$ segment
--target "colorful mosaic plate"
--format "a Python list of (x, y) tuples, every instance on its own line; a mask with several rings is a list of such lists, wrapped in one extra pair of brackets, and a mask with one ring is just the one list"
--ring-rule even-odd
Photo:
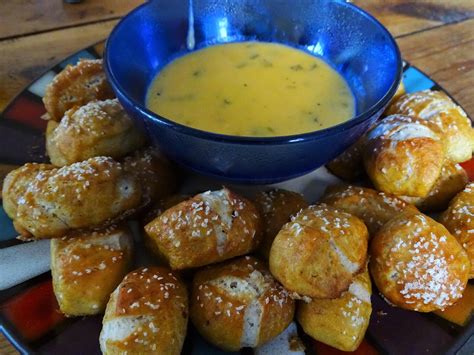
[[(59, 312), (52, 288), (49, 266), (49, 241), (25, 243), (18, 241), (11, 221), (0, 207), (0, 329), (21, 353), (68, 354), (100, 354), (98, 338), (101, 327), (101, 316), (66, 318)], [(471, 281), (462, 300), (455, 306), (443, 312), (426, 314), (407, 311), (389, 306), (376, 292), (372, 297), (373, 312), (366, 338), (355, 354), (474, 354), (474, 320), (469, 319), (474, 308), (474, 285)], [(13, 168), (28, 162), (42, 162), (47, 160), (44, 147), (46, 122), (40, 118), (46, 112), (41, 99), (47, 85), (55, 75), (67, 65), (76, 63), (79, 58), (101, 58), (103, 42), (75, 54), (49, 70), (16, 97), (7, 107), (0, 118), (0, 179)], [(314, 201), (326, 186), (338, 180), (323, 168), (306, 176), (277, 185), (302, 192), (309, 201)], [(412, 92), (430, 88), (442, 90), (434, 81), (416, 68), (405, 63), (403, 81), (408, 92)], [(182, 352), (188, 354), (225, 354), (204, 341), (191, 326)], [(314, 341), (301, 334), (305, 342), (307, 353), (328, 354), (340, 354), (344, 353)], [(216, 181), (194, 176), (191, 190), (197, 191), (220, 185)], [(470, 175), (471, 181), (474, 177), (474, 159), (462, 165)], [(247, 349), (241, 353), (253, 353)]]

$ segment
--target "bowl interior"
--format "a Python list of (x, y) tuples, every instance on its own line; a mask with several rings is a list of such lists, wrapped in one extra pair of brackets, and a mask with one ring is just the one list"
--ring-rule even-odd
[[(315, 0), (284, 1), (270, 0), (193, 0), (194, 25), (196, 49), (217, 43), (250, 40), (256, 40), (282, 43), (305, 50), (326, 60), (344, 77), (352, 89), (356, 102), (358, 115), (376, 105), (389, 91), (397, 81), (400, 70), (400, 59), (398, 49), (389, 33), (371, 17), (354, 6), (341, 1)], [(186, 46), (189, 6), (188, 0), (153, 0), (139, 8), (123, 19), (107, 40), (106, 59), (109, 76), (119, 90), (137, 104), (144, 106), (147, 88), (158, 71), (171, 60), (188, 52)]]

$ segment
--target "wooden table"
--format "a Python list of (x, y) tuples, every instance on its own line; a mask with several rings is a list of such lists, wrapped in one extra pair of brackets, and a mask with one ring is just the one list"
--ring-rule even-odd
[[(4, 109), (8, 102), (24, 87), (50, 66), (78, 50), (107, 37), (119, 18), (144, 1), (140, 0), (86, 0), (79, 4), (70, 5), (58, 0), (18, 0), (0, 2), (0, 11), (0, 110)], [(416, 1), (396, 0), (383, 1), (375, 0), (356, 0), (355, 3), (375, 15), (391, 32), (396, 38), (404, 58), (420, 68), (435, 79), (458, 100), (470, 116), (474, 117), (474, 1), (470, 0), (433, 1), (421, 0)], [(0, 335), (0, 354), (17, 354), (15, 350), (4, 337)]]

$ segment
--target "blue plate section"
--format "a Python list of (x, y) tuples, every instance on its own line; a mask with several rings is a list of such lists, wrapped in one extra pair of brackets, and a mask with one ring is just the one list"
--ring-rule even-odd
[(411, 93), (432, 88), (436, 84), (431, 80), (423, 73), (417, 69), (413, 67), (408, 67), (410, 68), (406, 69), (403, 75), (403, 82), (405, 86), (406, 93)]

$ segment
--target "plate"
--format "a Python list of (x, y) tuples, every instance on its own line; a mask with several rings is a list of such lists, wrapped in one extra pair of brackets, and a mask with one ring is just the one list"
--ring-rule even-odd
[[(15, 239), (16, 235), (11, 221), (0, 206), (0, 329), (19, 351), (26, 353), (69, 354), (100, 354), (98, 338), (101, 327), (101, 316), (66, 318), (59, 312), (53, 291), (49, 269), (49, 240), (23, 243)], [(474, 320), (469, 320), (468, 324), (460, 325), (433, 314), (416, 313), (390, 306), (375, 292), (372, 297), (373, 313), (366, 337), (356, 354), (375, 354), (379, 353), (398, 354), (445, 353), (474, 354)], [(46, 112), (41, 100), (48, 82), (68, 64), (75, 64), (79, 58), (101, 58), (104, 41), (74, 54), (46, 72), (23, 91), (7, 106), (0, 119), (0, 178), (13, 168), (28, 162), (43, 162), (47, 160), (44, 147), (46, 122), (40, 118)], [(337, 178), (327, 172), (325, 168), (321, 168), (305, 176), (275, 185), (287, 189), (302, 192), (308, 201), (315, 201), (327, 185), (337, 182)], [(430, 88), (444, 90), (425, 74), (408, 63), (404, 63), (403, 82), (408, 93)], [(226, 354), (206, 343), (191, 326), (183, 350), (184, 354)], [(221, 182), (194, 175), (188, 178), (184, 185), (185, 192), (196, 192), (221, 186)], [(309, 353), (328, 354), (344, 353), (302, 336)], [(474, 308), (474, 284), (471, 280), (468, 286), (472, 299), (458, 312), (457, 317), (467, 319)], [(473, 169), (473, 159), (463, 166)], [(252, 353), (246, 349), (241, 353)]]

